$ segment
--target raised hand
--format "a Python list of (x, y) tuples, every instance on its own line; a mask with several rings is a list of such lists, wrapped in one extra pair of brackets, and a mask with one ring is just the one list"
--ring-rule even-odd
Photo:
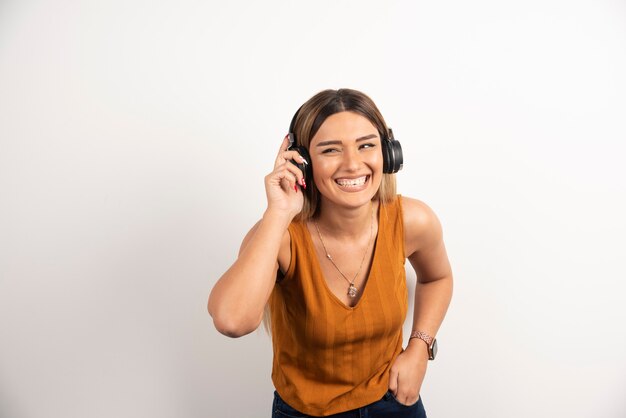
[(300, 163), (310, 163), (309, 161), (305, 161), (297, 152), (288, 150), (289, 142), (286, 136), (281, 145), (275, 161), (274, 170), (265, 177), (265, 186), (268, 205), (268, 210), (283, 212), (288, 215), (291, 219), (301, 211), (303, 204), (303, 195), (302, 191), (306, 186), (302, 171), (290, 161), (294, 160)]

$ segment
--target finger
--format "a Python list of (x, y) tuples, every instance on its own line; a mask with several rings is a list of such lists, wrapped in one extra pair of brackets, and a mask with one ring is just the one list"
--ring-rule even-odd
[(297, 151), (293, 150), (285, 150), (287, 151), (282, 151), (278, 154), (275, 162), (275, 166), (276, 166), (286, 161), (290, 161), (292, 160), (298, 163), (308, 165), (309, 162), (304, 159)]
[(399, 387), (396, 397), (400, 402), (406, 405), (411, 405), (415, 403), (419, 397), (419, 393), (416, 394), (414, 390), (406, 388), (406, 385), (402, 385), (402, 387)]
[(390, 373), (389, 389), (392, 393), (395, 397), (396, 396), (398, 388), (398, 378), (399, 374), (396, 372), (392, 370)]
[(280, 156), (282, 152), (287, 151), (289, 147), (289, 135), (287, 134), (283, 139), (283, 140), (279, 149), (278, 156)]
[(409, 406), (414, 404), (418, 401), (419, 397), (420, 396), (406, 396), (404, 400), (402, 401), (405, 405)]
[(297, 175), (298, 169), (292, 163), (286, 162), (279, 166), (274, 169), (274, 171), (266, 176), (266, 181), (268, 185), (275, 184), (273, 185), (278, 185), (286, 191), (290, 188), (293, 190), (295, 185), (299, 181)]
[(282, 178), (286, 178), (288, 175), (285, 173), (287, 172), (291, 174), (291, 180), (293, 180), (294, 186), (296, 183), (305, 188), (306, 188), (306, 184), (304, 180), (304, 176), (302, 171), (295, 165), (291, 161), (287, 161), (277, 167), (276, 170), (280, 172), (285, 170), (285, 172)]

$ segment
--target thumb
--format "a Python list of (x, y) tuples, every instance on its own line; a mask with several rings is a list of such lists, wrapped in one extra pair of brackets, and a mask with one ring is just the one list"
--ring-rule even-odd
[(389, 389), (396, 397), (398, 387), (398, 383), (399, 373), (396, 371), (392, 369), (390, 373)]

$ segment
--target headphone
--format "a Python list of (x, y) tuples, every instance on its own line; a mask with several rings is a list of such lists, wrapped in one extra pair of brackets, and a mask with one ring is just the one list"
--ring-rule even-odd
[[(403, 158), (402, 149), (400, 143), (394, 138), (392, 130), (388, 128), (388, 134), (381, 138), (381, 144), (383, 159), (383, 173), (394, 174), (403, 168)], [(301, 108), (299, 108), (294, 115), (291, 121), (288, 134), (289, 142), (288, 150), (296, 150), (309, 164), (302, 164), (292, 160), (290, 161), (301, 170), (307, 183), (313, 178), (312, 167), (310, 156), (306, 147), (297, 144), (295, 132), (295, 123)]]

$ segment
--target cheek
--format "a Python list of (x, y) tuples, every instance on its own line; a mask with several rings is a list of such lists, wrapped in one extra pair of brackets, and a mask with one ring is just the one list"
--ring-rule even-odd
[(311, 157), (311, 169), (313, 172), (313, 178), (306, 181), (311, 181), (315, 187), (319, 189), (319, 187), (322, 183), (325, 176), (324, 174), (325, 170), (324, 164), (320, 164), (320, 161), (315, 158), (316, 157)]
[(334, 169), (331, 165), (327, 163), (322, 159), (318, 159), (314, 157), (311, 157), (311, 161), (313, 174), (313, 178), (316, 183), (327, 181), (329, 181), (331, 176), (334, 171)]
[(330, 177), (327, 172), (325, 172), (323, 167), (316, 167), (313, 171), (313, 178), (315, 185), (318, 189), (326, 187), (324, 186), (333, 180)]
[(383, 173), (383, 157), (380, 152), (375, 154), (370, 161), (370, 166), (373, 172), (373, 184), (376, 189), (379, 188), (382, 181)]
[(369, 155), (368, 161), (373, 170), (378, 173), (380, 170), (380, 174), (382, 174), (383, 166), (383, 158), (381, 150), (378, 150), (378, 152), (374, 152)]

